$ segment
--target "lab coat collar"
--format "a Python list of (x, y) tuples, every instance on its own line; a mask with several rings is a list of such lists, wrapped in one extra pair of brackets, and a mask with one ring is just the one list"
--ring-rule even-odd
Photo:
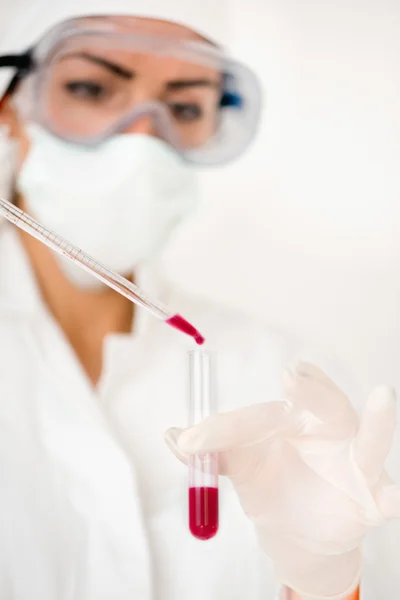
[(0, 223), (0, 310), (2, 313), (7, 312), (24, 316), (33, 316), (40, 311), (42, 304), (40, 291), (37, 283), (28, 257), (19, 238), (18, 229), (3, 219)]

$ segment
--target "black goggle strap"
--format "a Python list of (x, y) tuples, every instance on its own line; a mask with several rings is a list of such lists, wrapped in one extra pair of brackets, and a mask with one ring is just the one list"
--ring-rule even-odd
[(16, 55), (8, 55), (0, 56), (0, 67), (13, 68), (17, 70), (9, 85), (6, 91), (6, 95), (12, 93), (15, 89), (20, 81), (31, 71), (34, 65), (33, 56), (30, 50), (22, 54)]
[(24, 71), (26, 72), (30, 70), (33, 64), (32, 56), (30, 51), (17, 55), (8, 55), (0, 56), (0, 67), (11, 67), (17, 69), (17, 71)]

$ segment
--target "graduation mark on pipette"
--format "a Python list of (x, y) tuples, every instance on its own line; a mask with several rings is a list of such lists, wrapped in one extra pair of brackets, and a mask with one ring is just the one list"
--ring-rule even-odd
[(105, 284), (130, 300), (148, 310), (156, 317), (163, 320), (172, 327), (190, 336), (200, 345), (204, 344), (205, 339), (194, 326), (181, 316), (173, 312), (159, 302), (154, 302), (137, 286), (125, 278), (104, 266), (81, 250), (54, 232), (47, 229), (23, 211), (8, 201), (0, 198), (0, 216), (4, 216), (8, 220), (56, 252), (73, 261), (76, 265), (90, 273)]

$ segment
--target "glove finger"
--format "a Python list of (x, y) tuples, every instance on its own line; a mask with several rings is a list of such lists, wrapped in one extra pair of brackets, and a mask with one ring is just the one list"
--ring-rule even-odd
[(361, 418), (359, 429), (354, 441), (353, 450), (353, 455), (357, 464), (364, 474), (369, 484), (372, 485), (378, 481), (382, 473), (386, 459), (391, 447), (396, 424), (396, 401), (394, 392), (390, 388), (382, 386), (373, 390), (369, 397)]
[(377, 496), (376, 500), (379, 508), (384, 518), (388, 520), (400, 518), (400, 486), (393, 484), (384, 487)]
[[(241, 449), (218, 453), (218, 468), (219, 474), (232, 477), (236, 477), (249, 465), (250, 461), (249, 456), (243, 448), (239, 448)], [(170, 428), (165, 434), (165, 441), (170, 450), (180, 462), (187, 466), (189, 462), (189, 455), (182, 451), (179, 444), (179, 438), (185, 430), (176, 428)]]
[(337, 392), (342, 393), (340, 389), (330, 377), (323, 371), (317, 366), (305, 361), (297, 361), (294, 366), (291, 370), (305, 377), (309, 377), (330, 389)]
[(299, 430), (299, 421), (297, 412), (293, 411), (287, 403), (282, 401), (259, 404), (222, 414), (213, 415), (194, 427), (185, 430), (180, 436), (178, 442), (181, 451), (188, 454), (221, 452), (244, 446), (252, 445), (275, 436)]
[(317, 418), (326, 423), (334, 422), (338, 425), (342, 425), (344, 429), (354, 428), (357, 421), (355, 413), (346, 395), (319, 369), (307, 363), (298, 363), (293, 370), (287, 370), (284, 374), (284, 385), (285, 397), (292, 401), (295, 406), (312, 412)]

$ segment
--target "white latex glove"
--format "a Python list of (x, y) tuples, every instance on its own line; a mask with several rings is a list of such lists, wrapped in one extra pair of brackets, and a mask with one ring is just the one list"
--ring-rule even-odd
[(187, 430), (170, 429), (166, 435), (166, 441), (176, 456), (185, 463), (188, 454), (219, 452), (220, 473), (229, 477), (240, 498), (242, 507), (254, 524), (262, 547), (274, 562), (279, 580), (304, 599), (339, 600), (349, 595), (358, 586), (361, 569), (361, 548), (364, 536), (373, 528), (392, 518), (400, 517), (400, 487), (394, 485), (384, 470), (384, 462), (390, 449), (396, 420), (395, 394), (388, 388), (378, 388), (369, 396), (361, 421), (343, 392), (320, 370), (308, 363), (299, 363), (293, 371), (285, 373), (284, 401), (256, 405), (224, 414), (216, 415)]

